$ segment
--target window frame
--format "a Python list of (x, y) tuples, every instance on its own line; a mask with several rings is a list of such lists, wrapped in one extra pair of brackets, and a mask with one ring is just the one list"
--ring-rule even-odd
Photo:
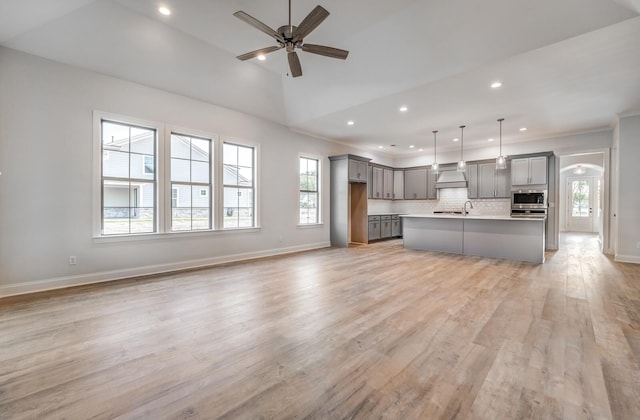
[[(257, 231), (261, 229), (261, 214), (260, 210), (261, 200), (260, 162), (261, 150), (259, 143), (235, 138), (226, 138), (207, 132), (171, 125), (165, 123), (101, 111), (93, 110), (93, 170), (92, 213), (93, 239), (98, 243), (149, 240), (156, 238), (176, 238), (207, 235), (227, 235), (237, 231), (242, 232)], [(141, 127), (156, 130), (155, 163), (155, 231), (147, 233), (132, 233), (103, 235), (102, 230), (103, 201), (102, 184), (102, 161), (103, 157), (102, 138), (102, 120), (121, 124)], [(171, 133), (211, 140), (210, 181), (210, 190), (207, 197), (211, 205), (211, 229), (206, 229), (171, 231), (171, 151)], [(253, 205), (254, 222), (252, 227), (230, 228), (223, 229), (223, 194), (224, 190), (223, 169), (223, 142), (254, 148), (253, 189), (254, 200)]]
[[(198, 198), (200, 195), (200, 188), (205, 187), (203, 183), (188, 181), (172, 181), (171, 176), (171, 137), (174, 135), (210, 141), (209, 176), (209, 181), (208, 188), (213, 193), (218, 187), (215, 183), (217, 179), (215, 171), (215, 167), (221, 163), (218, 160), (218, 137), (212, 134), (200, 131), (173, 126), (168, 126), (166, 132), (167, 140), (166, 138), (167, 154), (166, 158), (167, 164), (167, 169), (165, 173), (169, 187), (172, 188), (174, 183), (181, 185), (189, 185), (192, 191), (194, 186), (199, 188)], [(209, 213), (210, 215), (209, 228), (205, 229), (193, 229), (193, 224), (191, 229), (187, 230), (172, 230), (172, 200), (169, 200), (168, 207), (166, 232), (172, 234), (190, 232), (208, 232), (216, 230), (215, 215), (215, 203), (213, 199), (214, 194), (207, 194), (206, 197), (209, 204)], [(193, 209), (193, 192), (191, 198), (191, 206)], [(190, 155), (189, 162), (194, 162)]]
[[(93, 112), (93, 129), (94, 139), (93, 156), (94, 160), (93, 169), (93, 229), (95, 238), (134, 237), (148, 235), (157, 235), (161, 230), (161, 221), (164, 217), (163, 206), (159, 205), (164, 199), (164, 186), (162, 177), (157, 175), (162, 172), (160, 168), (161, 163), (158, 157), (162, 156), (164, 129), (163, 124), (153, 121), (98, 111)], [(152, 232), (108, 234), (103, 233), (104, 196), (103, 187), (103, 164), (102, 125), (104, 121), (130, 126), (154, 130), (155, 134), (154, 144), (155, 156), (155, 171), (153, 183), (155, 188), (154, 199), (154, 228)], [(144, 157), (142, 161), (144, 167)]]
[[(298, 192), (297, 200), (298, 206), (297, 219), (298, 217), (297, 226), (300, 227), (310, 227), (323, 225), (322, 198), (322, 176), (323, 172), (322, 165), (322, 157), (316, 155), (305, 153), (299, 153), (298, 155), (297, 176)], [(314, 223), (303, 223), (300, 219), (300, 192), (315, 192), (317, 195), (317, 221)], [(308, 190), (302, 190), (300, 182), (300, 165), (301, 159), (313, 160), (317, 162), (316, 187), (316, 191)]]
[[(261, 197), (260, 180), (260, 144), (253, 142), (229, 137), (221, 138), (219, 146), (219, 160), (220, 164), (218, 169), (218, 174), (220, 181), (220, 185), (218, 197), (217, 215), (218, 217), (217, 224), (217, 228), (222, 231), (247, 230), (256, 229), (260, 229), (261, 225), (260, 212)], [(237, 185), (229, 185), (224, 183), (224, 144), (250, 148), (253, 148), (253, 209), (253, 226), (241, 227), (224, 227), (224, 191), (225, 187), (236, 188), (240, 187)]]

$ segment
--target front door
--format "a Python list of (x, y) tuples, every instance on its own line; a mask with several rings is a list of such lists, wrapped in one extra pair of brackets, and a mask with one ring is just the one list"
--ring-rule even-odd
[(595, 189), (595, 177), (577, 177), (575, 178), (568, 178), (567, 193), (568, 207), (568, 230), (579, 232), (594, 232), (594, 213), (597, 193)]

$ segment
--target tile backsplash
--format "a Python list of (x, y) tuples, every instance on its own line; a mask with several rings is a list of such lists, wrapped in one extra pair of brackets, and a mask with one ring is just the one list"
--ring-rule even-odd
[[(398, 200), (394, 201), (386, 200), (368, 200), (368, 214), (395, 212), (419, 214), (431, 213), (436, 210), (439, 211), (461, 211), (464, 204), (467, 200), (467, 188), (445, 188), (438, 191), (438, 200)], [(471, 199), (474, 209), (469, 209), (470, 214), (481, 215), (510, 216), (510, 199)]]

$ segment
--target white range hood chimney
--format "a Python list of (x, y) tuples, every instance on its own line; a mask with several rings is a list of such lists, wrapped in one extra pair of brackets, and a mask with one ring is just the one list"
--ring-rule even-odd
[(441, 171), (437, 179), (436, 184), (436, 188), (467, 188), (467, 181), (464, 173), (456, 170), (450, 171)]

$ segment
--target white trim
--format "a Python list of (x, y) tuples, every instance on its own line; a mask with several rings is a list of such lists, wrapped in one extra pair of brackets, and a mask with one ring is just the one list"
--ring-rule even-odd
[[(260, 186), (261, 172), (261, 157), (260, 144), (255, 142), (237, 139), (229, 137), (221, 137), (219, 149), (220, 151), (220, 169), (219, 173), (220, 187), (220, 199), (216, 208), (219, 212), (219, 229), (222, 230), (247, 229), (248, 228), (224, 228), (224, 190), (225, 186), (224, 181), (224, 143), (236, 146), (249, 148), (253, 148), (254, 153), (253, 184), (252, 188), (254, 196), (253, 204), (254, 224), (251, 228), (257, 227), (261, 226), (261, 190)], [(249, 188), (245, 187), (236, 186), (238, 188)]]
[(616, 254), (614, 260), (614, 261), (624, 263), (631, 263), (640, 264), (640, 256)]
[(257, 232), (261, 231), (261, 227), (250, 227), (246, 228), (229, 228), (222, 230), (209, 229), (186, 231), (174, 231), (161, 233), (157, 233), (120, 235), (113, 235), (93, 237), (94, 243), (106, 243), (121, 242), (138, 241), (153, 240), (166, 239), (183, 238), (192, 236), (209, 235), (218, 235), (234, 233), (244, 233)]
[(60, 277), (29, 282), (9, 284), (0, 286), (0, 297), (4, 297), (90, 284), (99, 283), (142, 276), (152, 275), (210, 267), (225, 263), (246, 261), (254, 259), (331, 247), (329, 242), (320, 242), (318, 243), (253, 252), (172, 263), (101, 272), (72, 276)]

